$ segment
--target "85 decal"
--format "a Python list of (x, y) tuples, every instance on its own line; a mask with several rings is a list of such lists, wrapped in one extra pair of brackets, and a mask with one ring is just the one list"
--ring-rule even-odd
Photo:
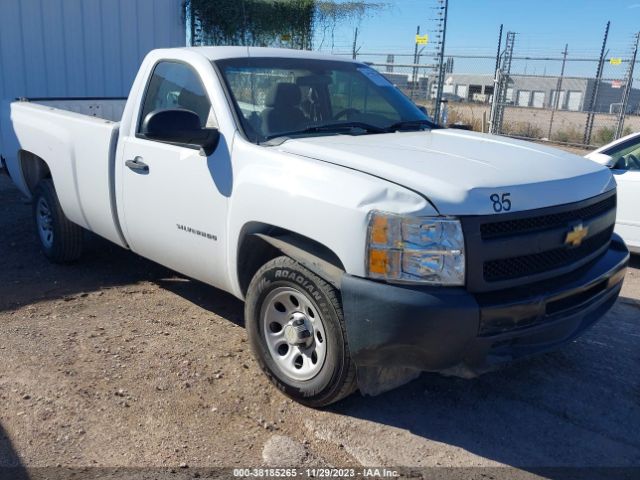
[(503, 193), (502, 195), (495, 193), (490, 196), (494, 212), (499, 213), (505, 212), (509, 212), (512, 208), (512, 202), (510, 198), (511, 194), (509, 193)]

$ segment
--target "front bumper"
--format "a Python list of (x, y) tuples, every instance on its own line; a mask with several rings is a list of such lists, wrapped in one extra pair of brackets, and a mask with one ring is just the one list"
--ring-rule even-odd
[(605, 314), (614, 304), (620, 292), (629, 259), (629, 252), (620, 237), (614, 235), (609, 250), (595, 261), (570, 275), (541, 284), (486, 294), (472, 294), (461, 288), (392, 285), (345, 275), (342, 282), (342, 299), (348, 339), (352, 358), (358, 367), (406, 367), (426, 371), (448, 371), (467, 375), (481, 373), (500, 363), (553, 349), (574, 339)]

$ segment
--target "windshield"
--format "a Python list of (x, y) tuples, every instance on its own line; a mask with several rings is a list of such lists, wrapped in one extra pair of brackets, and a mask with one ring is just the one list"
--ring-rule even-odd
[(278, 137), (308, 136), (334, 133), (363, 134), (382, 133), (397, 130), (435, 128), (424, 113), (382, 75), (375, 70), (363, 64), (339, 61), (298, 58), (241, 58), (216, 61), (230, 91), (244, 131), (249, 140), (258, 143)]

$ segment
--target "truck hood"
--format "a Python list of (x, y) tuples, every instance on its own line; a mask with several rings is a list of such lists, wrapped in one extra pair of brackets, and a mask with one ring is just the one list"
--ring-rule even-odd
[(537, 144), (495, 136), (449, 129), (431, 131), (352, 136), (328, 136), (289, 140), (276, 148), (288, 153), (339, 165), (385, 179), (413, 190), (425, 196), (442, 215), (471, 215), (494, 214), (494, 202), (489, 198), (493, 195), (509, 193), (513, 212), (547, 207), (575, 202), (601, 194), (616, 186), (608, 169), (582, 157)]

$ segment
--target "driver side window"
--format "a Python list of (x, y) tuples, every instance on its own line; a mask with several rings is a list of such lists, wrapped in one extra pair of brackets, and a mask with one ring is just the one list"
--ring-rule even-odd
[(638, 137), (616, 146), (609, 150), (602, 152), (612, 157), (614, 161), (612, 169), (626, 171), (640, 171), (640, 137)]
[(204, 87), (197, 73), (189, 66), (182, 63), (165, 61), (157, 64), (149, 81), (146, 92), (138, 129), (139, 132), (144, 120), (150, 112), (159, 110), (178, 109), (182, 108), (196, 113), (200, 119), (201, 128), (217, 127), (211, 104), (208, 98)]

